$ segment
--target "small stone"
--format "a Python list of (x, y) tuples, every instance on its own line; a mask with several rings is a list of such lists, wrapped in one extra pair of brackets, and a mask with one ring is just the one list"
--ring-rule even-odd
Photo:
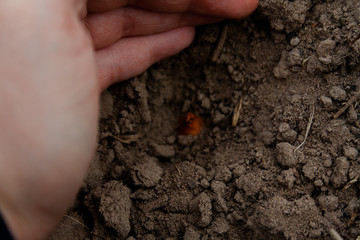
[(320, 99), (321, 105), (326, 108), (330, 108), (332, 105), (332, 99), (329, 97), (325, 96), (321, 96)]
[(234, 71), (234, 67), (232, 65), (228, 65), (227, 68), (228, 73), (232, 74)]
[(337, 101), (345, 101), (346, 99), (346, 91), (341, 88), (337, 86), (335, 86), (331, 88), (329, 93), (332, 98)]
[(210, 185), (209, 181), (205, 179), (203, 179), (200, 181), (200, 185), (204, 188), (208, 188)]
[(217, 124), (223, 121), (226, 117), (225, 115), (218, 111), (215, 111), (215, 113), (213, 119), (213, 123), (216, 124)]
[(351, 106), (348, 111), (347, 116), (347, 118), (350, 123), (353, 123), (357, 121), (358, 119), (358, 115), (353, 106)]
[(300, 42), (300, 41), (299, 37), (293, 37), (290, 41), (290, 45), (295, 46), (297, 46)]
[(343, 148), (344, 154), (344, 156), (348, 158), (348, 159), (355, 160), (358, 156), (358, 150), (356, 148), (349, 146), (344, 146)]
[(323, 184), (322, 180), (319, 179), (314, 181), (314, 185), (317, 187), (319, 187), (323, 186)]
[(205, 94), (201, 93), (199, 93), (198, 96), (198, 100), (201, 101), (201, 106), (206, 109), (210, 109), (211, 108), (211, 104), (210, 100)]

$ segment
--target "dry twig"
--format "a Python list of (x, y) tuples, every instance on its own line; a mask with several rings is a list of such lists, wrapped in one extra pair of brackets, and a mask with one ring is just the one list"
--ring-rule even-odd
[(343, 239), (339, 234), (334, 228), (330, 228), (329, 231), (330, 236), (335, 240), (343, 240)]
[(347, 224), (348, 224), (349, 227), (353, 222), (354, 222), (356, 218), (359, 214), (358, 212), (354, 212), (349, 220)]
[(360, 96), (360, 91), (359, 91), (352, 97), (351, 97), (347, 103), (332, 117), (335, 119), (336, 119), (348, 109), (346, 108), (349, 108)]
[(214, 62), (216, 62), (218, 59), (222, 51), (225, 41), (227, 37), (228, 27), (228, 25), (225, 25), (222, 31), (219, 41), (215, 50), (211, 59)]
[(129, 144), (133, 142), (137, 141), (137, 139), (141, 136), (138, 134), (134, 134), (136, 135), (130, 135), (118, 136), (120, 137), (114, 136), (113, 135), (111, 136), (122, 143)]
[(64, 216), (74, 221), (82, 226), (87, 229), (90, 230), (90, 228), (89, 228), (78, 220), (68, 215), (66, 215)]
[(233, 115), (232, 124), (233, 128), (234, 127), (237, 125), (240, 114), (240, 110), (242, 109), (243, 100), (242, 96), (239, 102), (235, 107)]
[(314, 102), (312, 105), (312, 111), (310, 115), (310, 116), (306, 130), (304, 139), (302, 143), (297, 147), (295, 148), (294, 152), (295, 152), (300, 148), (303, 146), (306, 141), (311, 127), (313, 120), (315, 109)]
[(91, 229), (82, 223), (78, 220), (68, 215), (65, 215), (65, 217), (66, 217), (77, 223), (88, 230), (89, 231), (90, 231), (92, 235), (99, 237), (103, 239), (105, 239), (105, 237), (100, 235), (93, 231), (91, 231)]
[(351, 185), (357, 182), (360, 177), (360, 173), (358, 173), (355, 177), (346, 184), (343, 188), (343, 190), (345, 190), (349, 188), (350, 188)]

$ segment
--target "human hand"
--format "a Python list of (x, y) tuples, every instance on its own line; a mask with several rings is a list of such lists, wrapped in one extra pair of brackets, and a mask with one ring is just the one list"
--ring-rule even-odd
[(258, 4), (258, 0), (227, 0), (223, 1), (203, 0), (192, 1), (190, 0), (149, 0), (145, 1), (133, 0), (90, 0), (88, 3), (88, 10), (91, 14), (86, 17), (85, 22), (91, 34), (94, 43), (95, 49), (99, 49), (96, 54), (99, 72), (100, 88), (104, 89), (116, 81), (127, 79), (136, 75), (142, 72), (152, 64), (160, 60), (178, 52), (190, 44), (194, 35), (194, 31), (192, 26), (216, 22), (224, 18), (241, 18), (246, 16), (252, 12)]
[[(0, 129), (0, 204), (1, 210), (14, 236), (19, 239), (37, 239), (45, 237), (57, 223), (59, 219), (73, 200), (81, 184), (96, 147), (98, 101), (100, 92), (114, 82), (123, 80), (139, 74), (153, 63), (178, 52), (190, 44), (194, 35), (193, 25), (215, 22), (222, 18), (234, 18), (243, 17), (250, 13), (257, 5), (257, 0), (225, 0), (214, 2), (210, 0), (149, 0), (145, 1), (107, 0), (89, 0), (87, 5), (81, 0), (42, 0), (24, 1), (2, 0), (0, 4), (0, 30), (2, 34), (0, 41)], [(86, 9), (95, 14), (86, 14)]]

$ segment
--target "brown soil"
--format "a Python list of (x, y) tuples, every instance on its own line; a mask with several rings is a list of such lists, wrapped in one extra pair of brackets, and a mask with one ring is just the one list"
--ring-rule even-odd
[[(359, 153), (360, 147), (360, 96), (336, 120), (333, 115), (360, 90), (360, 2), (356, 0), (262, 0), (257, 11), (248, 18), (240, 21), (229, 21), (199, 28), (195, 42), (188, 49), (176, 56), (157, 64), (140, 76), (112, 87), (102, 94), (99, 147), (87, 177), (75, 203), (50, 239), (56, 240), (73, 239), (186, 239), (331, 239), (328, 229), (333, 228), (345, 239), (356, 239), (360, 234), (360, 187), (356, 181), (345, 189), (348, 182), (359, 177), (360, 171)], [(203, 131), (197, 136), (179, 136), (176, 131), (179, 117), (186, 112), (192, 112), (202, 117), (206, 123)], [(228, 28), (226, 40), (219, 57), (214, 63), (211, 59), (224, 28)], [(237, 126), (232, 126), (233, 111), (242, 98), (242, 106)], [(312, 123), (307, 135), (308, 122)], [(306, 139), (305, 144), (297, 148)]]

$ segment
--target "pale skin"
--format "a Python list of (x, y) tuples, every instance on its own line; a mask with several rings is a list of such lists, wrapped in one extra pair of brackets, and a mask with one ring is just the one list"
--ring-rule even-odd
[(0, 129), (0, 210), (12, 233), (16, 239), (44, 239), (56, 226), (66, 210), (73, 201), (86, 173), (89, 164), (95, 153), (97, 138), (97, 125), (100, 93), (113, 83), (138, 75), (152, 64), (179, 52), (190, 44), (194, 37), (194, 26), (216, 22), (224, 18), (243, 18), (252, 12), (258, 4), (257, 0), (95, 0), (42, 0), (0, 0)]

